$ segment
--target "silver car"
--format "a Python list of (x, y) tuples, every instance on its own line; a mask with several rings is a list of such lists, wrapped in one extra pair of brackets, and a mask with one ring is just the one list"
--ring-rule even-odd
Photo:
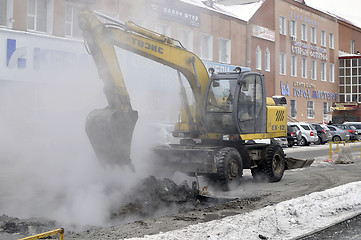
[(309, 145), (310, 143), (314, 143), (318, 141), (318, 137), (317, 132), (314, 128), (310, 123), (298, 122), (292, 122), (287, 124), (292, 127), (295, 127), (299, 130), (301, 130), (301, 135), (302, 135), (301, 139), (298, 143), (298, 145), (305, 146)]
[(334, 142), (345, 141), (349, 141), (350, 137), (349, 132), (338, 127), (330, 125), (326, 126), (328, 127), (332, 136), (332, 141)]

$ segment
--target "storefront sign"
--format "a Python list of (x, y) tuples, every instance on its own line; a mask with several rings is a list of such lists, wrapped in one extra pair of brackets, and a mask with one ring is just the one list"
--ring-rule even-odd
[[(338, 97), (337, 93), (328, 92), (326, 91), (322, 91), (315, 89), (315, 85), (314, 84), (299, 82), (294, 82), (293, 85), (293, 97), (310, 99), (312, 98), (317, 99), (321, 99), (337, 101)], [(284, 96), (290, 96), (290, 89), (288, 81), (286, 84), (282, 83), (280, 83), (281, 87), (281, 94)]]
[(313, 45), (309, 45), (308, 43), (299, 42), (295, 41), (292, 43), (291, 50), (292, 54), (296, 54), (304, 56), (310, 56), (311, 58), (327, 61), (328, 56), (327, 55), (327, 51), (325, 48), (319, 47)]
[[(78, 71), (86, 69), (90, 66), (94, 66), (91, 56), (87, 53), (83, 44), (81, 41), (44, 36), (28, 33), (25, 34), (21, 32), (0, 30), (0, 80), (30, 81), (49, 81), (55, 78), (60, 78), (70, 74), (74, 75), (74, 71)], [(50, 74), (55, 72), (58, 74)]]
[(358, 107), (358, 103), (335, 103), (333, 109), (336, 110), (354, 110)]
[(257, 25), (252, 25), (252, 30), (251, 35), (255, 37), (261, 38), (266, 40), (273, 41), (274, 43), (275, 39), (275, 31), (268, 29), (268, 28)]
[(200, 13), (198, 9), (190, 6), (190, 5), (181, 2), (175, 1), (155, 0), (151, 0), (150, 3), (150, 9), (160, 17), (169, 20), (178, 22), (187, 25), (198, 27), (200, 26)]

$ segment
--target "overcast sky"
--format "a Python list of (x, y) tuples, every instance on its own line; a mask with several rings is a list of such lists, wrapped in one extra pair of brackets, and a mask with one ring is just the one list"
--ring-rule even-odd
[(359, 0), (305, 0), (307, 4), (308, 5), (312, 7), (317, 7), (317, 8), (326, 10), (334, 13), (351, 21), (356, 25), (360, 27), (361, 27), (361, 16), (360, 12), (361, 8), (361, 1)]

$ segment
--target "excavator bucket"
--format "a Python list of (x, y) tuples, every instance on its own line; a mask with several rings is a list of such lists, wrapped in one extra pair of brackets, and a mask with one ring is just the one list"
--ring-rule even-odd
[(304, 168), (310, 166), (314, 161), (314, 159), (304, 159), (306, 160), (289, 157), (286, 157), (286, 169), (291, 170), (289, 169)]
[(86, 120), (86, 132), (93, 148), (99, 160), (111, 165), (128, 165), (132, 168), (130, 156), (131, 150), (131, 145), (134, 128), (138, 118), (138, 111), (133, 111), (125, 112), (118, 109), (112, 109), (108, 107), (104, 109), (97, 109), (92, 111), (88, 116)]

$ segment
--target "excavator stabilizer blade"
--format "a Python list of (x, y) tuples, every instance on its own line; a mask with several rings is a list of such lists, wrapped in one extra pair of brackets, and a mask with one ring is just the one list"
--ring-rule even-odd
[(290, 157), (286, 157), (286, 169), (291, 169), (302, 168), (309, 167), (314, 161), (314, 159), (308, 159), (302, 160), (304, 159), (298, 159)]
[(86, 132), (93, 148), (99, 160), (107, 164), (114, 165), (128, 165), (132, 166), (130, 156), (132, 139), (134, 128), (138, 118), (138, 114), (137, 111), (131, 111), (127, 112), (117, 109), (105, 108), (107, 109), (101, 109), (93, 110), (88, 116), (86, 122)]

